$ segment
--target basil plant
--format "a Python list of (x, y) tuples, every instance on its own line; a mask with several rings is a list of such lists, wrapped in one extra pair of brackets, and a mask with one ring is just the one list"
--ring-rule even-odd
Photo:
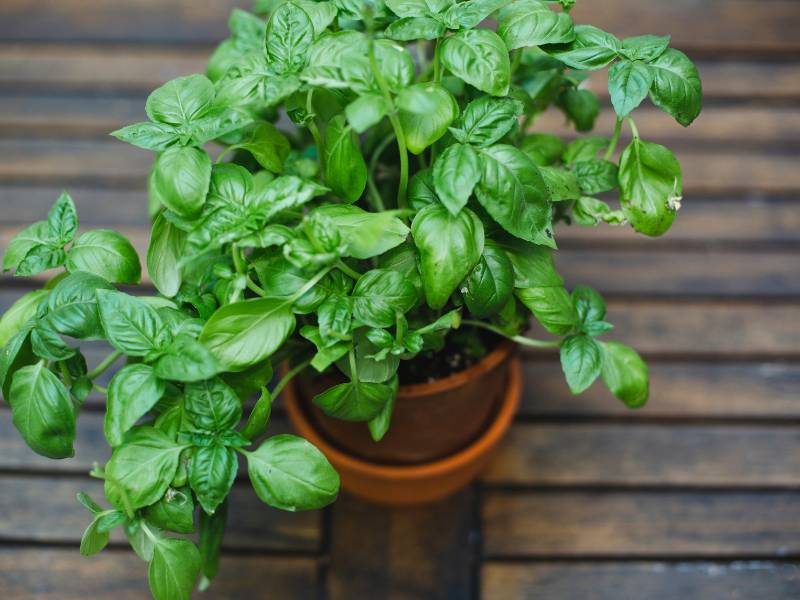
[[(45, 219), (26, 228), (8, 246), (2, 267), (24, 277), (57, 270), (44, 286), (21, 297), (0, 320), (0, 383), (17, 429), (34, 452), (55, 459), (72, 457), (80, 406), (93, 390), (106, 397), (104, 432), (112, 451), (110, 460), (91, 473), (104, 481), (106, 509), (82, 493), (78, 498), (93, 515), (80, 547), (86, 556), (103, 550), (112, 529), (121, 526), (136, 553), (149, 564), (150, 589), (157, 600), (185, 600), (198, 582), (204, 588), (216, 574), (229, 494), (243, 456), (253, 488), (265, 504), (285, 510), (317, 509), (336, 499), (340, 479), (320, 451), (301, 438), (285, 434), (265, 438), (272, 398), (300, 371), (337, 372), (336, 383), (313, 400), (330, 417), (363, 422), (377, 442), (390, 427), (401, 360), (423, 365), (453, 346), (480, 357), (490, 340), (505, 337), (527, 346), (558, 348), (569, 389), (579, 394), (599, 378), (629, 407), (640, 407), (648, 398), (648, 368), (633, 348), (600, 338), (611, 331), (602, 297), (586, 286), (567, 290), (553, 263), (556, 221), (587, 227), (628, 225), (649, 237), (667, 232), (681, 203), (681, 168), (670, 149), (642, 139), (630, 114), (647, 98), (686, 127), (701, 111), (701, 85), (696, 67), (664, 37), (648, 35), (623, 39), (589, 25), (575, 25), (569, 15), (573, 1), (445, 0), (266, 0), (252, 14), (236, 9), (230, 17), (231, 36), (214, 51), (206, 72), (172, 80), (153, 92), (146, 101), (147, 122), (130, 125), (111, 135), (155, 154), (148, 187), (153, 224), (145, 266), (158, 295), (132, 294), (129, 286), (140, 282), (142, 267), (130, 242), (117, 232), (100, 229), (79, 234), (75, 203), (64, 193)], [(553, 105), (579, 133), (591, 130), (600, 109), (597, 97), (581, 85), (591, 72), (606, 68), (617, 121), (613, 136), (578, 137), (568, 142), (533, 130), (536, 117)], [(109, 355), (90, 369), (78, 343), (110, 345)], [(524, 337), (531, 315), (551, 339)], [(633, 140), (615, 159), (622, 126), (629, 126)], [(272, 391), (266, 385), (281, 362), (290, 365)], [(618, 190), (618, 207), (606, 202)]]

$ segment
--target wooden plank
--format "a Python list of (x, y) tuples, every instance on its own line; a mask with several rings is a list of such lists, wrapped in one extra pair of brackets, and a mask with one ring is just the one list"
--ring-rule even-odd
[[(0, 547), (0, 558), (4, 567), (0, 575), (0, 585), (4, 600), (82, 600), (88, 598), (113, 598), (117, 600), (140, 600), (150, 597), (147, 584), (147, 566), (131, 552), (106, 551), (89, 559), (79, 556), (76, 545), (75, 549)], [(238, 600), (245, 598), (268, 600), (276, 597), (285, 600), (306, 600), (316, 594), (317, 562), (314, 558), (270, 556), (241, 556), (227, 555), (222, 558), (220, 572), (207, 594), (215, 600)]]
[(705, 600), (729, 600), (733, 598), (761, 598), (773, 600), (794, 600), (800, 587), (800, 567), (795, 563), (778, 563), (762, 561), (738, 561), (729, 563), (689, 562), (668, 563), (658, 562), (635, 562), (631, 563), (611, 562), (598, 563), (548, 562), (535, 564), (490, 562), (483, 565), (481, 571), (481, 586), (483, 599), (504, 598), (519, 600), (571, 600), (577, 598), (582, 600), (659, 599), (701, 598)]
[(800, 428), (745, 425), (736, 426), (623, 424), (536, 423), (515, 425), (501, 446), (484, 478), (484, 482), (495, 485), (534, 486), (579, 486), (610, 485), (631, 486), (654, 485), (741, 487), (800, 486)]
[(346, 496), (341, 497), (333, 507), (330, 559), (327, 581), (328, 598), (332, 600), (351, 600), (357, 598), (378, 598), (385, 600), (449, 599), (470, 597), (471, 575), (470, 571), (476, 550), (477, 535), (473, 528), (473, 491), (468, 489), (445, 501), (431, 505), (411, 508), (395, 509), (366, 504)]
[(629, 557), (633, 555), (641, 558), (672, 557), (756, 558), (800, 556), (800, 493), (794, 492), (628, 492), (498, 492), (487, 492), (482, 506), (484, 549), (487, 557)]
[[(15, 183), (57, 183), (61, 185), (90, 181), (144, 190), (152, 159), (152, 153), (111, 139), (77, 139), (61, 140), (39, 139), (0, 139), (0, 153), (7, 158), (0, 165), (0, 181)], [(787, 193), (800, 191), (800, 180), (796, 175), (796, 157), (791, 154), (772, 154), (750, 150), (723, 149), (713, 152), (687, 147), (675, 150), (683, 168), (685, 195), (718, 194), (740, 194), (751, 191), (770, 193)]]
[[(0, 38), (7, 40), (107, 41), (178, 42), (212, 42), (227, 36), (227, 16), (234, 5), (250, 9), (251, 3), (240, 0), (225, 0), (204, 6), (202, 10), (188, 0), (161, 2), (157, 0), (136, 0), (120, 5), (97, 0), (43, 0), (36, 5), (30, 0), (6, 0), (0, 12)], [(622, 36), (647, 33), (672, 34), (675, 46), (707, 51), (772, 50), (788, 51), (799, 48), (791, 27), (797, 16), (796, 4), (790, 0), (767, 0), (756, 5), (746, 0), (676, 0), (667, 4), (654, 1), (608, 0), (601, 6), (588, 2), (578, 3), (573, 15), (577, 22), (588, 22)]]
[[(101, 482), (87, 477), (35, 477), (15, 475), (3, 475), (0, 479), (0, 545), (3, 541), (71, 544), (79, 542), (83, 531), (90, 521), (90, 514), (75, 499), (77, 491), (86, 491), (97, 501), (105, 505)], [(230, 497), (229, 521), (224, 542), (225, 548), (241, 550), (316, 552), (320, 548), (321, 534), (320, 511), (289, 513), (270, 508), (257, 498), (249, 485), (235, 484)], [(127, 544), (120, 530), (113, 534), (113, 541)]]
[(649, 361), (651, 397), (645, 407), (632, 411), (616, 400), (600, 382), (578, 396), (573, 396), (566, 385), (558, 359), (527, 360), (524, 364), (524, 386), (520, 414), (534, 418), (593, 418), (600, 417), (692, 419), (700, 418), (721, 419), (800, 419), (800, 404), (797, 400), (797, 392), (800, 388), (800, 365), (793, 363), (770, 362), (765, 363), (751, 362), (710, 363), (677, 361)]

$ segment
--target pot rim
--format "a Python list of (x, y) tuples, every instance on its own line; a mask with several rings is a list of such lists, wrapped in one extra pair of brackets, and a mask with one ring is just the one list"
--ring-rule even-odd
[(297, 396), (293, 382), (289, 383), (284, 390), (284, 404), (292, 422), (300, 435), (316, 446), (340, 469), (379, 479), (399, 481), (416, 481), (435, 478), (460, 469), (466, 464), (474, 461), (487, 454), (496, 446), (510, 426), (517, 411), (521, 396), (522, 380), (521, 367), (519, 358), (514, 358), (509, 365), (506, 392), (492, 421), (479, 438), (463, 449), (442, 459), (426, 463), (407, 465), (390, 465), (372, 462), (355, 457), (338, 449), (324, 438), (311, 423)]
[(478, 362), (463, 370), (451, 374), (446, 377), (430, 382), (402, 385), (398, 388), (398, 399), (414, 399), (428, 396), (448, 391), (462, 386), (495, 368), (506, 359), (516, 348), (516, 344), (509, 340), (503, 340), (498, 346)]

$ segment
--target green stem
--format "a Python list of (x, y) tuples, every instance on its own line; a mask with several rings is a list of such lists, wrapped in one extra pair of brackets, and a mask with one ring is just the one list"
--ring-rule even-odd
[(621, 132), (622, 123), (622, 119), (618, 117), (616, 120), (614, 131), (608, 148), (604, 156), (604, 160), (608, 161), (611, 159), (615, 151)]
[(512, 52), (513, 56), (511, 66), (511, 71), (512, 75), (515, 74), (521, 64), (522, 54), (522, 49), (517, 49)]
[(437, 38), (434, 50), (433, 67), (433, 82), (441, 82), (441, 75), (440, 48), (440, 44), (441, 40)]
[(231, 152), (241, 147), (235, 144), (226, 148), (218, 155), (216, 161), (215, 159), (215, 164), (220, 164), (224, 157), (225, 157)]
[(398, 208), (408, 208), (406, 193), (408, 182), (408, 155), (404, 132), (395, 112), (394, 103), (389, 89), (379, 69), (375, 57), (374, 50), (374, 46), (371, 42), (369, 50), (369, 56), (371, 69), (385, 99), (390, 107), (389, 119), (396, 137), (400, 159), (400, 181), (398, 186), (397, 199), (397, 204)]
[(66, 363), (62, 361), (58, 362), (59, 369), (61, 373), (65, 383), (68, 388), (72, 385), (72, 378), (67, 367)]
[(246, 278), (246, 284), (248, 288), (256, 294), (262, 297), (267, 297), (268, 295), (266, 291), (262, 288), (257, 285), (248, 275)]
[(633, 119), (634, 118), (628, 117), (628, 123), (631, 129), (632, 134), (634, 139), (638, 139), (640, 138), (638, 129)]
[(307, 126), (314, 140), (317, 151), (317, 157), (321, 173), (324, 179), (324, 173), (323, 148), (322, 137), (314, 119), (315, 116), (313, 106), (313, 94), (314, 90), (312, 87), (307, 94), (306, 109), (308, 116), (308, 121)]
[(91, 380), (95, 379), (109, 368), (117, 359), (123, 355), (122, 351), (115, 350), (107, 356), (99, 363), (97, 367), (88, 373), (87, 374), (87, 378)]
[(508, 335), (500, 329), (484, 322), (472, 320), (463, 320), (461, 324), (482, 328), (504, 337), (522, 345), (539, 348), (557, 348), (560, 344), (560, 340), (539, 340), (517, 335), (513, 336)]
[(104, 387), (94, 383), (92, 385), (93, 389), (94, 389), (100, 393), (107, 395), (108, 393), (108, 389)]
[(320, 271), (300, 288), (297, 292), (286, 300), (290, 304), (294, 302), (300, 298), (317, 284), (333, 267), (329, 266)]
[(375, 183), (374, 174), (377, 167), (378, 161), (383, 152), (388, 146), (394, 138), (394, 134), (389, 134), (381, 141), (375, 149), (371, 157), (368, 172), (368, 183), (370, 195), (373, 200), (375, 210), (382, 213), (385, 209), (382, 197)]
[(341, 271), (350, 277), (357, 280), (361, 277), (361, 274), (350, 267), (346, 263), (342, 262), (344, 261), (338, 260), (335, 266)]
[(525, 115), (520, 126), (519, 135), (519, 141), (521, 142), (524, 138), (529, 127), (531, 123), (534, 118), (534, 113), (533, 112), (525, 114)]
[(242, 275), (246, 274), (246, 264), (240, 252), (239, 248), (236, 244), (232, 244), (231, 249), (234, 266), (237, 273)]
[(287, 384), (298, 374), (310, 364), (311, 360), (310, 359), (302, 362), (291, 369), (280, 379), (271, 393), (273, 398), (277, 398)]

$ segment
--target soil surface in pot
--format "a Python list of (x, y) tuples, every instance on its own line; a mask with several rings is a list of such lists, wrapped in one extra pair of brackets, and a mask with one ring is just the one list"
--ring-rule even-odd
[(445, 346), (440, 350), (422, 352), (412, 360), (401, 361), (398, 370), (398, 374), (401, 385), (408, 385), (433, 382), (465, 370), (478, 362), (503, 342), (503, 338), (485, 330), (466, 329), (454, 331), (445, 337)]

